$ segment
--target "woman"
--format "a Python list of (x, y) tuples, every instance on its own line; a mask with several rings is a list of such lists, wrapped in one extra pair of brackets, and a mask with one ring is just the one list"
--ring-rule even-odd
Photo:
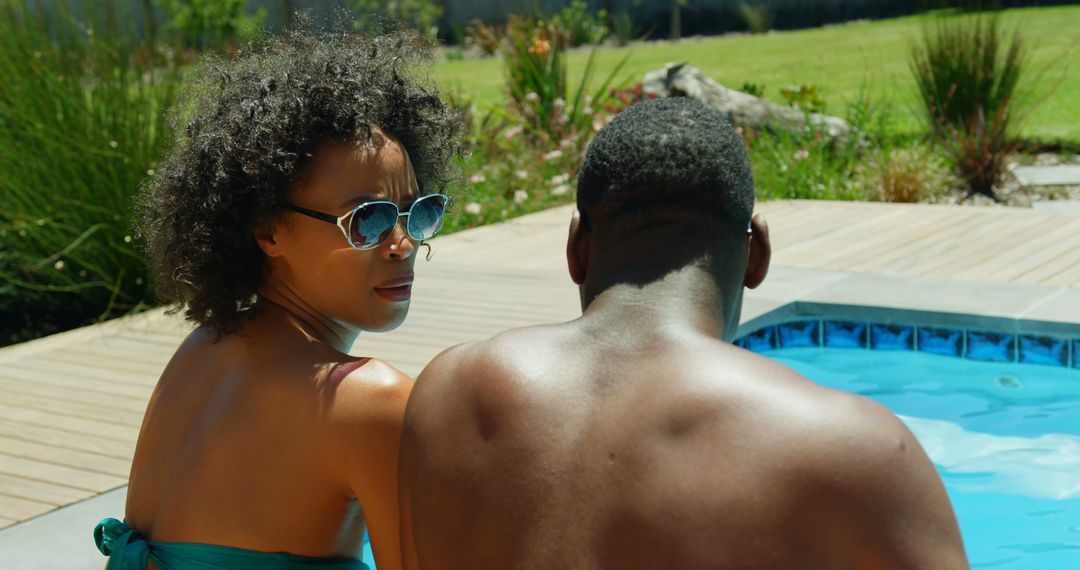
[(268, 39), (232, 61), (212, 60), (195, 73), (196, 83), (184, 96), (178, 115), (188, 117), (182, 136), (141, 195), (141, 221), (161, 295), (181, 302), (187, 318), (199, 326), (181, 345), (160, 378), (146, 411), (131, 471), (125, 521), (106, 519), (94, 535), (111, 568), (368, 568), (360, 561), (366, 529), (379, 570), (401, 568), (396, 470), (400, 427), (412, 380), (376, 358), (348, 356), (359, 331), (393, 330), (407, 315), (417, 247), (439, 230), (447, 198), (438, 192), (453, 176), (452, 158), (460, 151), (460, 121), (433, 92), (410, 77), (409, 70), (426, 51), (416, 36), (399, 31), (374, 38), (296, 32), (282, 39)]

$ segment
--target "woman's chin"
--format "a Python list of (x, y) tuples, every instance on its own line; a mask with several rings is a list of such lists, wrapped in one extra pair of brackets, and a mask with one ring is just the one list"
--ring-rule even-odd
[(372, 319), (370, 314), (363, 324), (357, 326), (367, 332), (389, 332), (394, 330), (401, 326), (407, 317), (408, 311), (408, 305), (406, 304), (395, 311), (388, 312), (379, 319)]

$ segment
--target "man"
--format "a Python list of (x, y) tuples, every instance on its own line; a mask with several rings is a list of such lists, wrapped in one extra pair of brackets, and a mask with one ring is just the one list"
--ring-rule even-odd
[(779, 364), (731, 345), (739, 319), (743, 287), (757, 287), (766, 276), (770, 254), (768, 230), (762, 217), (751, 219), (754, 183), (742, 140), (722, 115), (686, 98), (637, 104), (616, 117), (591, 143), (578, 183), (577, 211), (571, 222), (567, 253), (570, 275), (580, 287), (584, 315), (568, 323), (512, 330), (482, 342), (455, 347), (439, 355), (421, 375), (409, 403), (400, 460), (405, 540), (415, 543), (417, 559), (406, 563), (426, 569), (741, 569), (836, 568), (954, 569), (968, 567), (955, 517), (936, 471), (913, 436), (891, 412), (867, 399), (821, 387)]

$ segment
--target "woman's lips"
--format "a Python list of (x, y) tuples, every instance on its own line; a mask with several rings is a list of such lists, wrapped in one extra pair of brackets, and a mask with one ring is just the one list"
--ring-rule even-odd
[(374, 288), (374, 291), (381, 296), (393, 302), (399, 302), (409, 300), (411, 296), (411, 292), (413, 277), (412, 275), (402, 277), (389, 280)]

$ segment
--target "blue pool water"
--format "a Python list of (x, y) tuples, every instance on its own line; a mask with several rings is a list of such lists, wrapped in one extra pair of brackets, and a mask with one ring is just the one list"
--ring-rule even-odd
[(1054, 366), (976, 361), (921, 352), (808, 347), (765, 350), (763, 354), (791, 367), (817, 383), (873, 398), (900, 416), (917, 437), (939, 470), (955, 508), (972, 567), (1008, 570), (1057, 570), (1080, 569), (1080, 369)]

